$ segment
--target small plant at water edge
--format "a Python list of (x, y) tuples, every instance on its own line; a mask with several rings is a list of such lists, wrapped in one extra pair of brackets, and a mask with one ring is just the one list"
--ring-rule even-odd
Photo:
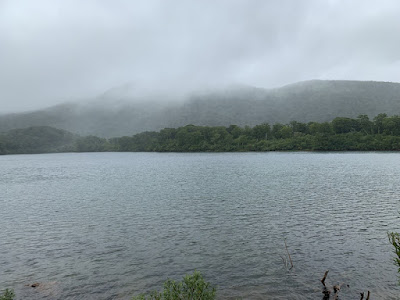
[(394, 247), (395, 248), (394, 251), (396, 255), (395, 259), (394, 260), (395, 265), (399, 266), (398, 267), (398, 271), (400, 274), (400, 234), (396, 232), (390, 232), (392, 233), (388, 233), (389, 240), (390, 242)]
[(0, 300), (13, 300), (15, 296), (15, 294), (13, 290), (6, 289), (3, 294), (0, 295)]
[(191, 275), (184, 276), (183, 280), (179, 282), (176, 282), (170, 279), (167, 280), (164, 284), (164, 288), (162, 292), (154, 291), (147, 295), (143, 294), (136, 296), (134, 296), (132, 300), (175, 300), (179, 299), (190, 300), (214, 300), (216, 296), (216, 288), (211, 286), (210, 283), (206, 282), (200, 272), (196, 271)]

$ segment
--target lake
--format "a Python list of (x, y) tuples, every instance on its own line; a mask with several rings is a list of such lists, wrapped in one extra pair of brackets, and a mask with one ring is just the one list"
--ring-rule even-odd
[[(393, 262), (394, 254), (387, 237), (387, 231), (400, 231), (400, 153), (300, 153), (79, 153), (0, 156), (0, 289), (14, 288), (18, 299), (130, 299), (133, 295), (159, 288), (168, 277), (177, 280), (198, 269), (207, 280), (217, 285), (218, 299), (322, 299), (320, 278), (329, 270), (327, 282), (331, 284), (344, 283), (339, 299), (359, 299), (359, 293), (370, 290), (372, 299), (400, 299), (397, 269)], [(285, 240), (294, 265), (294, 269), (288, 270)], [(43, 288), (32, 288), (24, 285), (41, 281)]]

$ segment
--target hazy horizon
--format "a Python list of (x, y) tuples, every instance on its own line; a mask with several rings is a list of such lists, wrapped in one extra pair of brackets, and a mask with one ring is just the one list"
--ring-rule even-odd
[(398, 18), (400, 7), (397, 1), (354, 1), (334, 0), (321, 2), (316, 0), (302, 1), (287, 0), (281, 1), (263, 1), (225, 0), (213, 1), (153, 0), (144, 2), (132, 1), (59, 1), (41, 0), (33, 2), (22, 0), (2, 0), (0, 6), (0, 113), (28, 111), (51, 106), (70, 101), (78, 101), (98, 96), (110, 89), (132, 82), (142, 89), (157, 92), (183, 93), (204, 88), (240, 84), (264, 88), (274, 88), (297, 82), (315, 79), (324, 80), (347, 80), (400, 82), (400, 37), (396, 34), (400, 29)]
[(210, 93), (243, 88), (253, 88), (267, 91), (284, 88), (289, 86), (318, 81), (357, 82), (366, 82), (387, 83), (400, 84), (400, 82), (388, 81), (366, 80), (336, 79), (309, 79), (307, 80), (297, 81), (274, 87), (267, 88), (258, 86), (235, 83), (231, 83), (216, 85), (206, 85), (188, 90), (176, 91), (178, 90), (158, 89), (153, 89), (143, 86), (138, 86), (132, 82), (126, 82), (118, 86), (112, 87), (100, 93), (78, 98), (57, 98), (53, 103), (45, 104), (31, 108), (23, 108), (7, 111), (0, 111), (0, 115), (28, 113), (55, 107), (61, 105), (78, 104), (81, 108), (94, 103), (97, 105), (106, 105), (110, 108), (109, 104), (116, 103), (111, 106), (117, 108), (121, 105), (132, 103), (144, 103), (146, 102), (162, 104), (164, 102), (171, 104), (178, 104), (183, 102), (189, 100), (191, 96), (201, 96)]

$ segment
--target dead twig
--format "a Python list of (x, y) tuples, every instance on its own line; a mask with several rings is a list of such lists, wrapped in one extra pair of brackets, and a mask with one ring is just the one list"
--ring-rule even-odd
[(286, 242), (286, 240), (284, 240), (286, 250), (291, 264), (291, 268), (288, 270), (291, 270), (294, 266), (289, 252), (288, 249)]
[[(323, 278), (321, 279), (321, 283), (322, 283), (324, 287), (322, 291), (322, 292), (324, 295), (323, 300), (329, 300), (332, 293), (333, 293), (333, 300), (335, 300), (339, 299), (339, 293), (343, 285), (349, 288), (349, 285), (344, 283), (342, 283), (329, 287), (326, 285), (325, 281), (327, 278), (327, 277), (329, 270), (327, 270), (324, 274)], [(363, 300), (364, 298), (364, 292), (361, 292), (360, 295), (360, 300)], [(370, 296), (370, 291), (367, 291), (367, 296), (365, 300), (369, 300)]]
[[(367, 295), (366, 300), (369, 300), (370, 295), (370, 291), (367, 291)], [(361, 298), (359, 299), (362, 300), (364, 299), (364, 292), (360, 293)]]
[[(321, 279), (321, 283), (322, 283), (324, 287), (322, 291), (322, 292), (324, 295), (323, 299), (325, 300), (329, 300), (330, 298), (330, 296), (333, 292), (333, 299), (336, 300), (338, 299), (340, 290), (342, 286), (345, 283), (335, 285), (331, 287), (328, 287), (325, 282), (326, 279), (329, 271), (328, 269), (324, 274), (323, 278)], [(348, 285), (344, 285), (348, 287), (350, 286)]]
[(321, 283), (325, 286), (326, 286), (325, 283), (326, 278), (328, 274), (329, 270), (327, 270), (324, 275), (322, 279), (321, 278)]
[(288, 269), (288, 266), (286, 258), (284, 256), (280, 255), (281, 258), (286, 269), (287, 267)]

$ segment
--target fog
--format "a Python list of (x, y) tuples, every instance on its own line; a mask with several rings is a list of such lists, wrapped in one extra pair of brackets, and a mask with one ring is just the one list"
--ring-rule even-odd
[(0, 0), (0, 112), (22, 111), (54, 105), (65, 101), (92, 98), (114, 87), (128, 83), (143, 91), (157, 91), (161, 93), (181, 93), (205, 88), (239, 84), (270, 88), (308, 79), (346, 79), (353, 80), (400, 81), (400, 23), (398, 19), (400, 8), (398, 1), (360, 1), (278, 0), (274, 1), (254, 0), (184, 0), (108, 1)]

